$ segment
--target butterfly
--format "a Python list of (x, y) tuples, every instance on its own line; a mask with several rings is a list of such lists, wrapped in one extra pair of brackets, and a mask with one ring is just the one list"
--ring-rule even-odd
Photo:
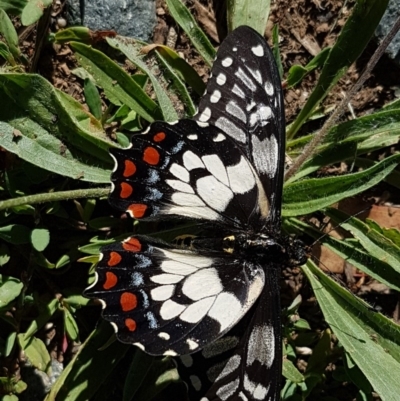
[(111, 205), (136, 219), (160, 221), (172, 219), (198, 223), (204, 234), (190, 238), (187, 248), (142, 235), (133, 235), (122, 242), (103, 247), (97, 270), (97, 281), (83, 293), (104, 302), (103, 318), (113, 324), (121, 342), (133, 344), (152, 355), (182, 356), (182, 363), (189, 368), (197, 358), (220, 361), (203, 371), (209, 383), (197, 376), (190, 377), (195, 399), (203, 401), (248, 400), (279, 400), (282, 360), (279, 285), (281, 267), (300, 265), (306, 261), (302, 243), (281, 233), (281, 208), (285, 151), (285, 121), (281, 82), (273, 56), (263, 37), (249, 27), (241, 26), (229, 34), (219, 48), (205, 92), (200, 101), (198, 112), (192, 119), (183, 119), (174, 123), (154, 122), (142, 133), (133, 136), (128, 149), (111, 149), (115, 167), (111, 177), (112, 189), (109, 198)]

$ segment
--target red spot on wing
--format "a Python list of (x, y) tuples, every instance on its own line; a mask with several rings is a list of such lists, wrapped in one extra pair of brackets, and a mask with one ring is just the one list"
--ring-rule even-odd
[(147, 209), (147, 205), (143, 204), (133, 204), (128, 207), (127, 211), (131, 213), (134, 218), (139, 218), (143, 217)]
[(124, 199), (128, 198), (132, 193), (133, 191), (133, 187), (129, 184), (123, 182), (120, 186), (121, 186), (120, 197)]
[(166, 136), (167, 135), (163, 132), (158, 132), (160, 133), (155, 134), (153, 138), (155, 142), (160, 142), (164, 140)]
[(156, 165), (158, 164), (160, 159), (160, 155), (158, 151), (155, 148), (151, 147), (147, 147), (144, 151), (143, 156), (143, 160), (147, 163), (151, 165)]
[(116, 252), (110, 252), (110, 256), (107, 264), (111, 267), (116, 265), (120, 263), (122, 259), (122, 257)]
[(124, 312), (128, 312), (136, 308), (137, 306), (137, 296), (129, 292), (123, 292), (120, 298), (120, 303), (121, 307)]
[(106, 280), (103, 285), (104, 290), (108, 290), (112, 288), (117, 284), (118, 280), (117, 276), (114, 273), (110, 272), (106, 272)]
[(135, 252), (140, 252), (142, 247), (142, 245), (138, 239), (131, 237), (133, 238), (128, 238), (130, 239), (122, 244), (122, 245), (125, 250)]
[(136, 172), (136, 166), (133, 162), (129, 160), (125, 160), (124, 163), (125, 166), (123, 174), (124, 177), (129, 177), (135, 174)]
[(132, 318), (129, 318), (125, 319), (125, 325), (128, 330), (132, 332), (136, 330), (136, 324), (135, 320), (131, 319)]

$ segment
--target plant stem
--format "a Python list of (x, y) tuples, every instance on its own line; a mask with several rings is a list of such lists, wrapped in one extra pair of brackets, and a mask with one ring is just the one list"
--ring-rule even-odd
[(339, 105), (326, 121), (318, 134), (314, 136), (307, 146), (304, 149), (300, 156), (296, 159), (291, 167), (287, 171), (285, 175), (285, 181), (292, 177), (307, 159), (313, 155), (318, 145), (323, 141), (330, 130), (334, 125), (338, 119), (344, 112), (348, 104), (361, 87), (369, 77), (371, 72), (396, 34), (400, 28), (400, 17), (399, 17), (393, 27), (382, 41), (364, 69), (358, 80), (348, 92), (345, 97), (340, 103)]
[(8, 208), (20, 206), (27, 205), (65, 200), (81, 198), (97, 198), (106, 196), (110, 193), (110, 188), (99, 187), (99, 188), (84, 189), (65, 191), (53, 192), (31, 195), (0, 201), (0, 210), (4, 210)]

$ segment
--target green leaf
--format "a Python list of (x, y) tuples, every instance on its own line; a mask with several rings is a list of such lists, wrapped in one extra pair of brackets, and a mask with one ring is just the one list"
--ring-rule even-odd
[(43, 341), (37, 338), (33, 337), (26, 341), (24, 334), (18, 334), (18, 339), (21, 347), (24, 351), (26, 355), (29, 359), (33, 366), (40, 370), (44, 372), (48, 372), (51, 367), (51, 359), (49, 354)]
[[(306, 179), (296, 182), (287, 184), (284, 186), (282, 215), (287, 217), (308, 214), (333, 204), (345, 198), (358, 194), (375, 185), (381, 181), (398, 166), (400, 155), (393, 155), (368, 169), (360, 172), (334, 177)], [(305, 195), (299, 198), (299, 194)]]
[(296, 85), (310, 72), (317, 68), (323, 66), (331, 49), (332, 48), (325, 48), (318, 54), (304, 67), (298, 65), (294, 65), (290, 68), (287, 79), (288, 87), (291, 87)]
[(377, 392), (384, 401), (396, 401), (400, 392), (400, 362), (400, 327), (379, 313), (373, 311), (363, 302), (329, 278), (310, 261), (302, 268), (312, 286), (327, 323), (328, 323), (343, 346)]
[(21, 16), (21, 21), (23, 25), (27, 26), (32, 24), (39, 20), (43, 14), (45, 8), (52, 4), (52, 0), (29, 0), (23, 10)]
[(101, 103), (101, 99), (98, 91), (95, 85), (90, 79), (86, 78), (84, 81), (84, 93), (85, 99), (91, 113), (99, 120), (101, 119), (102, 114)]
[(143, 59), (144, 57), (139, 53), (142, 46), (137, 46), (136, 41), (121, 37), (114, 38), (107, 38), (107, 42), (114, 48), (119, 50), (134, 64), (143, 72), (148, 76), (153, 86), (156, 95), (165, 121), (171, 122), (176, 121), (178, 117), (171, 101), (169, 98), (167, 93), (159, 82), (161, 78), (160, 76), (156, 77), (156, 72), (152, 69), (148, 67)]
[(4, 58), (8, 63), (12, 65), (16, 65), (16, 63), (13, 57), (9, 48), (5, 43), (1, 42), (0, 43), (0, 56)]
[(9, 248), (6, 244), (2, 243), (1, 245), (0, 243), (0, 267), (5, 265), (9, 262), (11, 255), (10, 257), (10, 252)]
[(228, 30), (231, 31), (240, 26), (245, 25), (249, 26), (256, 30), (260, 35), (264, 36), (270, 11), (270, 0), (228, 0), (227, 5), (227, 10)]
[(4, 348), (4, 356), (6, 357), (10, 356), (15, 344), (15, 341), (17, 337), (17, 333), (14, 331), (15, 332), (11, 332), (7, 337), (6, 342)]
[(22, 11), (26, 5), (28, 1), (29, 0), (0, 0), (0, 8), (13, 15), (20, 15)]
[(135, 111), (150, 123), (157, 119), (163, 119), (158, 107), (135, 81), (120, 67), (113, 61), (103, 53), (89, 46), (76, 42), (71, 42), (70, 46), (74, 51), (78, 61), (93, 77), (97, 85), (103, 89), (107, 97), (114, 103), (118, 105), (125, 104)]
[(304, 377), (289, 359), (284, 359), (283, 362), (283, 371), (282, 373), (284, 377), (294, 383), (300, 383), (305, 381)]
[(76, 321), (72, 314), (69, 310), (67, 306), (63, 308), (64, 316), (64, 324), (65, 330), (69, 338), (73, 341), (77, 341), (79, 338), (79, 329)]
[(40, 252), (44, 250), (48, 245), (50, 241), (50, 232), (46, 229), (33, 229), (31, 233), (31, 242), (33, 246), (36, 250)]
[(207, 64), (211, 67), (216, 53), (214, 48), (204, 33), (200, 28), (190, 12), (181, 0), (166, 0), (169, 11), (176, 23), (178, 23), (188, 36), (190, 40), (199, 53)]
[(27, 227), (19, 224), (15, 224), (7, 226), (0, 227), (0, 238), (12, 244), (23, 244), (30, 243), (30, 234), (31, 230)]
[(131, 345), (123, 344), (117, 341), (114, 342), (104, 349), (101, 349), (110, 337), (114, 335), (113, 330), (109, 324), (105, 322), (101, 322), (97, 330), (93, 332), (82, 345), (77, 353), (69, 363), (53, 386), (44, 401), (62, 401), (66, 400), (75, 401), (87, 401), (94, 395), (101, 385), (113, 371), (120, 360), (131, 347)]
[(331, 89), (347, 70), (352, 63), (358, 58), (371, 38), (387, 7), (388, 0), (377, 1), (373, 0), (358, 0), (351, 15), (346, 22), (335, 44), (330, 51), (320, 75), (319, 79), (315, 88), (308, 99), (306, 104), (290, 128), (287, 134), (289, 139), (293, 138), (299, 129), (318, 104), (324, 99)]
[(23, 286), (21, 281), (13, 277), (0, 274), (0, 309), (10, 306), (9, 305), (12, 301), (19, 296), (22, 290)]
[(92, 40), (91, 32), (90, 32), (89, 28), (80, 26), (76, 26), (60, 30), (54, 34), (54, 38), (56, 43), (60, 44), (64, 44), (72, 41), (85, 43), (90, 44)]
[(355, 217), (350, 217), (336, 209), (329, 209), (324, 212), (336, 222), (339, 222), (341, 227), (346, 230), (351, 232), (353, 236), (357, 239), (366, 251), (373, 257), (384, 262), (393, 268), (398, 273), (400, 273), (400, 248), (384, 235), (375, 229), (371, 229), (371, 227)]
[(21, 53), (18, 44), (18, 36), (16, 31), (12, 22), (4, 10), (0, 8), (0, 32), (3, 36), (7, 44), (10, 51), (15, 58), (19, 58)]
[(115, 146), (107, 137), (100, 123), (77, 102), (69, 96), (57, 90), (46, 80), (38, 75), (30, 74), (5, 74), (0, 74), (0, 145), (9, 151), (16, 154), (25, 160), (45, 170), (77, 179), (94, 182), (109, 182), (109, 174), (112, 164), (108, 151), (110, 146)]

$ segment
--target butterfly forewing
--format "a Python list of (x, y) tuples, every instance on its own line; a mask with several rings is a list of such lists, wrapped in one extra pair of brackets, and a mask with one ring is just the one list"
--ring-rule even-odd
[(279, 222), (281, 203), (285, 148), (285, 118), (281, 82), (274, 58), (271, 51), (263, 38), (248, 27), (243, 26), (233, 31), (221, 45), (219, 49), (212, 68), (212, 74), (208, 82), (206, 92), (200, 101), (198, 114), (194, 118), (198, 121), (215, 126), (234, 139), (237, 145), (249, 159), (261, 180), (270, 203), (269, 222)]

